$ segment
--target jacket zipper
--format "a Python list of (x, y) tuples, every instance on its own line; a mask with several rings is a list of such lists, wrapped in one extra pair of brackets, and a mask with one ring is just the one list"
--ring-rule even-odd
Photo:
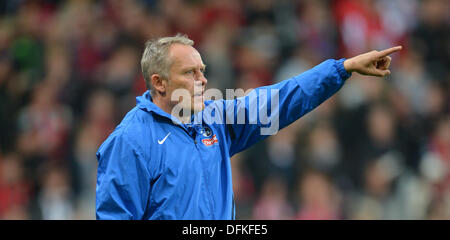
[[(213, 200), (211, 198), (211, 192), (208, 186), (209, 179), (205, 170), (205, 175), (204, 176), (206, 185), (205, 183), (205, 187), (206, 187), (208, 194), (209, 202), (209, 206), (211, 213), (212, 219), (215, 219), (214, 212), (213, 204)], [(194, 139), (195, 146), (197, 150), (198, 151), (201, 158), (203, 159), (203, 157), (199, 148), (197, 144), (196, 135)], [(205, 169), (204, 164), (203, 164), (203, 160), (201, 160), (202, 162), (201, 162), (203, 169), (204, 171)]]

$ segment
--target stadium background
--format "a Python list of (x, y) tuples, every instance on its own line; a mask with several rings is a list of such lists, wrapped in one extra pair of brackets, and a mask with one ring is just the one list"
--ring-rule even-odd
[(299, 73), (329, 58), (349, 57), (372, 49), (378, 50), (400, 44), (404, 46), (402, 53), (393, 55), (392, 75), (384, 79), (354, 75), (337, 94), (314, 111), (267, 140), (232, 158), (237, 219), (450, 219), (450, 176), (449, 59), (450, 53), (449, 0), (305, 0), (301, 1), (271, 0), (190, 0), (136, 0), (76, 1), (2, 0), (0, 4), (0, 219), (95, 219), (96, 150), (121, 119), (135, 104), (135, 96), (142, 94), (145, 88), (140, 69), (140, 59), (146, 39), (183, 32), (194, 40), (207, 66), (208, 87), (220, 88), (252, 88), (277, 82)]

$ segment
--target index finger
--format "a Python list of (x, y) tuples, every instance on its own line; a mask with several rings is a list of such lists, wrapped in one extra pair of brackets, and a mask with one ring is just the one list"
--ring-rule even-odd
[(393, 53), (401, 50), (402, 48), (402, 46), (397, 46), (395, 47), (394, 47), (381, 51), (378, 53), (378, 57), (384, 57), (389, 55)]

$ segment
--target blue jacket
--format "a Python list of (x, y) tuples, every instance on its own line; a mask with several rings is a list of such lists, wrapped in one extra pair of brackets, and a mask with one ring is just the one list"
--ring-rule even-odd
[[(206, 108), (195, 117), (206, 118), (212, 113), (206, 111), (215, 111), (212, 115), (222, 118), (234, 118), (234, 124), (228, 124), (206, 121), (189, 124), (173, 121), (171, 116), (152, 103), (150, 95), (148, 91), (137, 98), (137, 105), (124, 118), (114, 131), (100, 147), (97, 153), (98, 165), (96, 192), (96, 219), (235, 219), (230, 157), (268, 136), (261, 134), (261, 129), (274, 123), (264, 123), (251, 124), (251, 117), (265, 106), (273, 114), (279, 114), (279, 129), (288, 125), (313, 109), (338, 91), (350, 75), (345, 71), (342, 60), (328, 60), (307, 71), (300, 75), (273, 85), (255, 89), (253, 93), (233, 100), (219, 100), (205, 102)], [(270, 101), (264, 105), (262, 99), (270, 94), (270, 89), (278, 89), (279, 107), (271, 110)], [(238, 113), (245, 113), (247, 124), (237, 124)], [(265, 96), (261, 95), (263, 90), (269, 91)]]

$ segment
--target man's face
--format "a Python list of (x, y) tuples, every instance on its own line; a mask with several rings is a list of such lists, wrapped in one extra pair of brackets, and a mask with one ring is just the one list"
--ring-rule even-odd
[[(178, 89), (186, 89), (190, 94), (190, 105), (191, 103), (190, 111), (197, 112), (204, 109), (203, 94), (208, 80), (204, 77), (205, 66), (198, 51), (191, 46), (180, 44), (174, 44), (170, 46), (169, 53), (172, 63), (169, 73), (169, 77), (167, 93), (170, 98), (173, 92)], [(177, 104), (180, 102), (176, 101), (172, 104)]]

